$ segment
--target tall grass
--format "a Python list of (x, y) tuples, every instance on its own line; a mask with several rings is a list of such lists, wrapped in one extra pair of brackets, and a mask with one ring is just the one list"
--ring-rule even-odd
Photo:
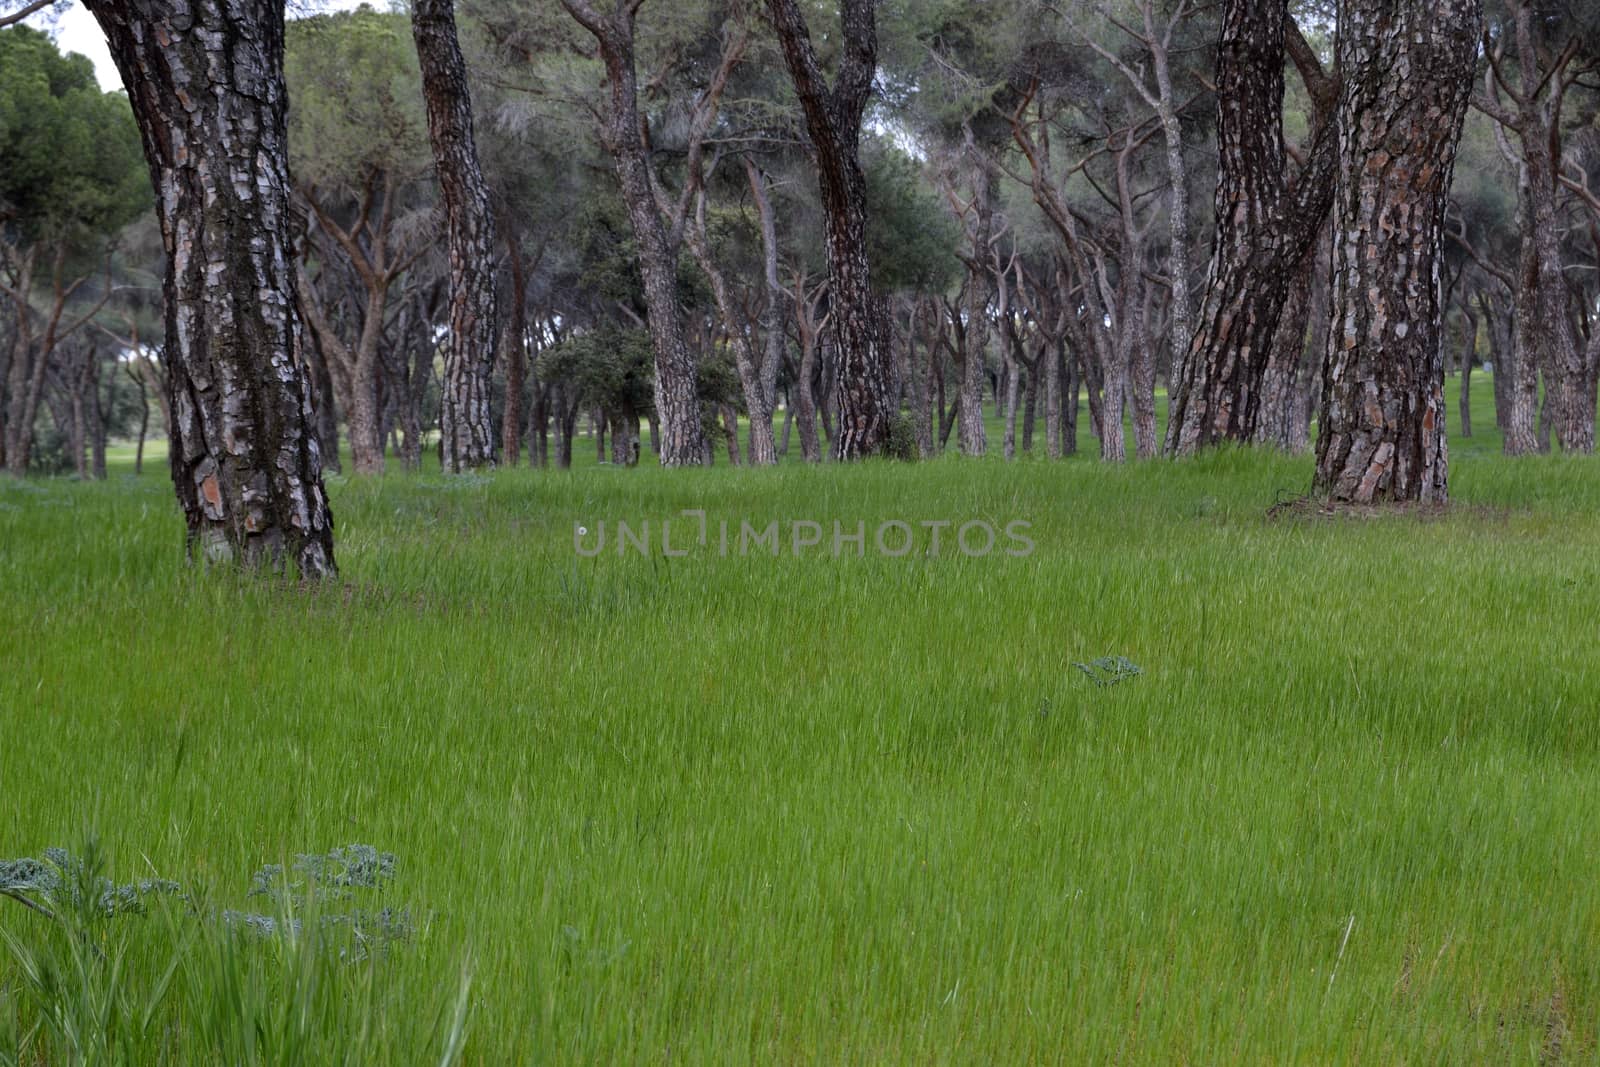
[[(323, 591), (197, 575), (180, 564), (180, 529), (163, 476), (0, 486), (0, 855), (29, 854), (97, 828), (115, 870), (221, 884), (282, 856), (364, 839), (400, 857), (394, 903), (427, 920), (380, 962), (307, 961), (220, 940), (176, 972), (164, 1039), (174, 1061), (274, 1061), (277, 1048), (306, 1047), (306, 1062), (438, 1060), (470, 959), (465, 1062), (1590, 1061), (1600, 1036), (1600, 889), (1592, 863), (1600, 798), (1600, 667), (1592, 626), (1600, 587), (1600, 467), (1581, 457), (1504, 461), (1488, 447), (1456, 446), (1450, 515), (1354, 519), (1266, 516), (1271, 504), (1309, 487), (1308, 460), (1228, 450), (1179, 464), (939, 462), (773, 470), (501, 472), (487, 478), (393, 477), (333, 482), (343, 583)], [(749, 520), (1027, 519), (1038, 549), (1029, 557), (721, 556), (576, 558), (573, 525), (668, 519), (689, 508)], [(174, 942), (154, 916), (125, 927), (150, 936), (128, 996), (147, 997)], [(0, 962), (0, 1016), (38, 1019), (16, 959)], [(0, 928), (24, 947), (50, 943), (43, 918), (9, 907)], [(1123, 655), (1143, 673), (1099, 687), (1072, 664)], [(236, 1052), (223, 1036), (240, 1018), (289, 1037)], [(67, 1047), (43, 1029), (19, 1036), (24, 1062), (56, 1061)]]

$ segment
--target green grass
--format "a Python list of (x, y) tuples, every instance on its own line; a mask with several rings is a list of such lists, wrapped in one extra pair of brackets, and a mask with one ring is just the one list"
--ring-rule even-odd
[[(0, 484), (0, 856), (31, 854), (97, 830), (121, 881), (156, 874), (202, 883), (236, 907), (258, 865), (363, 840), (400, 856), (392, 899), (418, 918), (416, 933), (381, 961), (331, 971), (311, 1000), (329, 1027), (364, 1025), (356, 1059), (437, 1062), (436, 1035), (471, 966), (466, 1062), (1487, 1062), (1592, 1061), (1600, 1038), (1600, 885), (1594, 870), (1600, 791), (1600, 667), (1593, 622), (1600, 591), (1600, 465), (1578, 457), (1505, 460), (1481, 437), (1454, 445), (1449, 516), (1267, 520), (1268, 506), (1309, 486), (1308, 459), (1228, 451), (1177, 464), (940, 462), (765, 470), (508, 472), (453, 481), (431, 474), (333, 482), (342, 583), (321, 592), (195, 574), (181, 563), (181, 529), (159, 461), (140, 479)], [(1038, 548), (1030, 558), (574, 557), (573, 524), (671, 518), (687, 507), (727, 520), (1028, 519)], [(206, 964), (166, 1007), (168, 1055), (209, 1063), (206, 994), (246, 964)], [(160, 920), (147, 935), (120, 980), (143, 990), (160, 976)], [(1126, 655), (1144, 674), (1098, 689), (1072, 663)], [(48, 924), (0, 899), (0, 931), (38, 942)], [(0, 1013), (29, 1022), (14, 966), (0, 956)]]

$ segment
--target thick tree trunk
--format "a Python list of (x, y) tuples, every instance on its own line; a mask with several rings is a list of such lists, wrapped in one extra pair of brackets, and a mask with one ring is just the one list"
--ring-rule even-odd
[(163, 357), (171, 390), (170, 467), (188, 527), (190, 554), (280, 570), (291, 561), (305, 579), (335, 574), (331, 515), (323, 487), (308, 384), (294, 348), (298, 312), (293, 271), (285, 118), (282, 0), (89, 0), (127, 88), (149, 161), (168, 264), (165, 281), (166, 341)]
[(1475, 64), (1482, 18), (1480, 0), (1433, 0), (1397, 6), (1385, 0), (1343, 0), (1337, 49), (1344, 82), (1339, 103), (1340, 149), (1334, 225), (1334, 274), (1322, 423), (1319, 429), (1315, 487), (1335, 500), (1361, 504), (1389, 501), (1444, 502), (1447, 498), (1447, 457), (1441, 338), (1442, 304), (1439, 264), (1446, 199)]
[(841, 0), (840, 66), (832, 88), (825, 83), (797, 0), (767, 0), (793, 84), (801, 103), (817, 161), (830, 271), (829, 297), (836, 350), (840, 428), (831, 448), (837, 459), (852, 460), (881, 451), (889, 426), (888, 382), (891, 359), (878, 318), (881, 308), (873, 290), (866, 250), (865, 179), (857, 157), (860, 125), (876, 69), (876, 26), (873, 0)]
[(453, 0), (413, 0), (412, 25), (419, 61), (431, 142), (446, 215), (450, 286), (450, 325), (445, 347), (441, 412), (442, 458), (444, 472), (456, 473), (494, 464), (494, 445), (490, 406), (492, 364), (498, 336), (494, 256), (495, 231), (488, 187), (481, 169), (474, 140), (472, 109), (464, 62), (457, 39)]
[(1300, 382), (1307, 348), (1306, 337), (1314, 275), (1319, 258), (1318, 244), (1309, 245), (1302, 260), (1293, 267), (1293, 275), (1270, 348), (1261, 383), (1261, 407), (1253, 440), (1286, 451), (1294, 451), (1296, 411), (1298, 406)]
[(1190, 350), (1182, 360), (1172, 399), (1166, 450), (1171, 455), (1188, 454), (1224, 440), (1249, 441), (1255, 436), (1260, 413), (1262, 381), (1297, 265), (1313, 243), (1329, 207), (1337, 142), (1332, 123), (1322, 121), (1313, 136), (1306, 164), (1291, 190), (1288, 184), (1282, 126), (1287, 0), (1224, 0), (1217, 63), (1219, 178), (1215, 195), (1216, 224), (1211, 264)]

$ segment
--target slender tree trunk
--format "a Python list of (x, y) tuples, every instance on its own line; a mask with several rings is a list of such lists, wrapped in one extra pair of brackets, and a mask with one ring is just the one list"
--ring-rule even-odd
[(142, 375), (133, 373), (131, 367), (129, 373), (138, 388), (140, 403), (140, 422), (136, 441), (135, 476), (142, 476), (145, 443), (148, 434), (150, 415), (150, 407), (147, 387)]
[(419, 61), (431, 143), (446, 216), (450, 287), (450, 330), (445, 346), (441, 415), (444, 472), (457, 473), (494, 464), (494, 446), (490, 406), (492, 365), (498, 337), (494, 258), (495, 228), (488, 187), (480, 166), (474, 138), (472, 109), (465, 65), (457, 38), (453, 0), (412, 0), (412, 27)]
[(298, 311), (293, 271), (285, 121), (282, 0), (89, 0), (121, 74), (141, 132), (151, 173), (167, 257), (165, 362), (171, 395), (171, 466), (178, 498), (187, 522), (191, 555), (280, 570), (291, 561), (304, 579), (335, 575), (332, 521), (324, 490), (308, 385), (294, 350)]
[(520, 244), (513, 227), (507, 226), (505, 239), (510, 266), (512, 290), (512, 313), (507, 335), (505, 375), (506, 396), (502, 427), (502, 463), (509, 467), (518, 466), (521, 458), (524, 415), (523, 404), (527, 375), (526, 282)]
[(653, 192), (638, 108), (634, 48), (634, 19), (638, 5), (618, 5), (603, 15), (585, 0), (560, 0), (569, 13), (596, 38), (607, 75), (609, 98), (601, 138), (613, 159), (635, 239), (655, 363), (654, 406), (659, 422), (659, 461), (666, 467), (691, 466), (706, 463), (707, 450), (697, 389), (697, 360), (687, 344), (677, 298), (676, 263)]
[(88, 414), (86, 407), (84, 393), (86, 370), (79, 370), (72, 378), (69, 400), (70, 416), (70, 445), (73, 455), (75, 476), (81, 481), (89, 480), (88, 453)]
[[(341, 472), (340, 443), (337, 407), (333, 382), (327, 359), (322, 347), (322, 334), (308, 323), (309, 314), (301, 317), (297, 325), (299, 350), (304, 357), (308, 382), (312, 390), (315, 425), (324, 471), (337, 474)], [(302, 308), (309, 307), (302, 292)]]
[[(1074, 354), (1069, 356), (1064, 343), (1059, 349), (1058, 356), (1061, 366), (1061, 377), (1064, 383), (1062, 413), (1062, 447), (1064, 456), (1076, 455), (1078, 451), (1078, 422), (1080, 403), (1080, 392), (1084, 384), (1083, 361)], [(1091, 389), (1090, 396), (1092, 401), (1093, 393)]]
[(965, 343), (961, 346), (958, 445), (963, 455), (982, 456), (986, 450), (986, 427), (983, 408), (983, 388), (986, 371), (988, 343), (991, 334), (989, 309), (993, 288), (993, 273), (990, 267), (990, 245), (993, 234), (994, 180), (988, 169), (980, 163), (972, 166), (973, 206), (976, 224), (971, 230), (971, 254), (967, 264), (967, 277), (962, 307), (965, 317)]
[[(1188, 212), (1188, 178), (1175, 94), (1172, 86), (1167, 49), (1163, 46), (1151, 50), (1158, 91), (1158, 117), (1162, 127), (1168, 174), (1169, 234), (1168, 269), (1171, 287), (1171, 321), (1169, 331), (1172, 366), (1168, 374), (1169, 386), (1183, 378), (1183, 365), (1193, 336), (1194, 316), (1190, 282), (1190, 228)], [(1153, 4), (1142, 4), (1148, 38), (1153, 42), (1158, 39), (1152, 22)], [(1167, 437), (1170, 441), (1174, 421), (1169, 417)]]
[(685, 234), (695, 259), (710, 282), (718, 314), (733, 351), (736, 371), (750, 420), (750, 459), (753, 466), (771, 466), (777, 461), (772, 415), (763, 381), (763, 357), (758, 354), (750, 339), (752, 331), (725, 275), (713, 254), (704, 213), (705, 197), (702, 189), (695, 210), (685, 229)]
[(786, 352), (784, 321), (786, 297), (778, 274), (779, 250), (775, 214), (768, 191), (767, 178), (748, 153), (743, 158), (752, 199), (757, 208), (762, 243), (764, 294), (759, 325), (763, 341), (761, 380), (766, 410), (770, 413), (775, 411), (777, 396), (777, 377)]
[(1479, 331), (1479, 320), (1467, 301), (1462, 300), (1463, 345), (1460, 351), (1460, 384), (1458, 406), (1458, 423), (1460, 435), (1465, 438), (1472, 437), (1470, 387)]
[(1053, 346), (1040, 356), (1044, 371), (1044, 415), (1047, 458), (1054, 460), (1062, 458), (1065, 454), (1063, 438), (1063, 385), (1064, 369), (1059, 346)]
[(721, 404), (720, 409), (720, 414), (725, 436), (730, 463), (734, 466), (740, 466), (742, 461), (738, 427), (738, 419), (737, 412), (731, 404)]
[(91, 477), (97, 480), (103, 480), (107, 477), (106, 456), (109, 430), (108, 419), (114, 405), (117, 388), (117, 380), (114, 373), (108, 383), (108, 396), (102, 403), (99, 390), (101, 370), (97, 352), (90, 368), (91, 460)]
[(817, 338), (802, 323), (801, 328), (801, 354), (796, 383), (796, 419), (798, 424), (802, 456), (808, 464), (821, 461), (821, 450), (817, 429), (818, 416), (813, 383), (815, 373)]
[(1390, 501), (1445, 502), (1448, 494), (1441, 333), (1442, 301), (1439, 266), (1446, 198), (1475, 65), (1482, 20), (1480, 0), (1431, 0), (1397, 7), (1386, 0), (1343, 0), (1337, 49), (1344, 81), (1339, 104), (1340, 147), (1335, 216), (1332, 327), (1329, 332), (1323, 421), (1319, 429), (1315, 487), (1336, 500), (1362, 504)]

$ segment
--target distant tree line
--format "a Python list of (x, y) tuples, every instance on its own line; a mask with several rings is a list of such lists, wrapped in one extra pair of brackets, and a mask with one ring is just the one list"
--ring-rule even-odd
[[(415, 469), (432, 447), (445, 470), (570, 463), (582, 426), (610, 462), (771, 464), (796, 451), (808, 462), (882, 454), (1071, 454), (1081, 400), (1103, 461), (1185, 455), (1226, 442), (1301, 451), (1316, 446), (1316, 491), (1356, 503), (1447, 498), (1446, 420), (1470, 434), (1472, 371), (1493, 366), (1496, 421), (1508, 454), (1593, 450), (1600, 335), (1600, 14), (1573, 0), (1425, 0), (1416, 4), (1151, 0), (919, 0), (821, 5), (789, 0), (416, 0), (407, 15), (361, 10), (285, 20), (281, 0), (92, 2), (130, 92), (100, 93), (88, 64), (24, 24), (0, 29), (0, 451), (8, 472), (63, 468), (100, 476), (106, 441), (167, 427), (175, 480), (197, 551), (331, 573), (334, 558), (321, 471)], [(1166, 390), (1171, 418), (1160, 435), (1156, 396)], [(1452, 408), (1443, 383), (1452, 368), (1463, 383)]]

